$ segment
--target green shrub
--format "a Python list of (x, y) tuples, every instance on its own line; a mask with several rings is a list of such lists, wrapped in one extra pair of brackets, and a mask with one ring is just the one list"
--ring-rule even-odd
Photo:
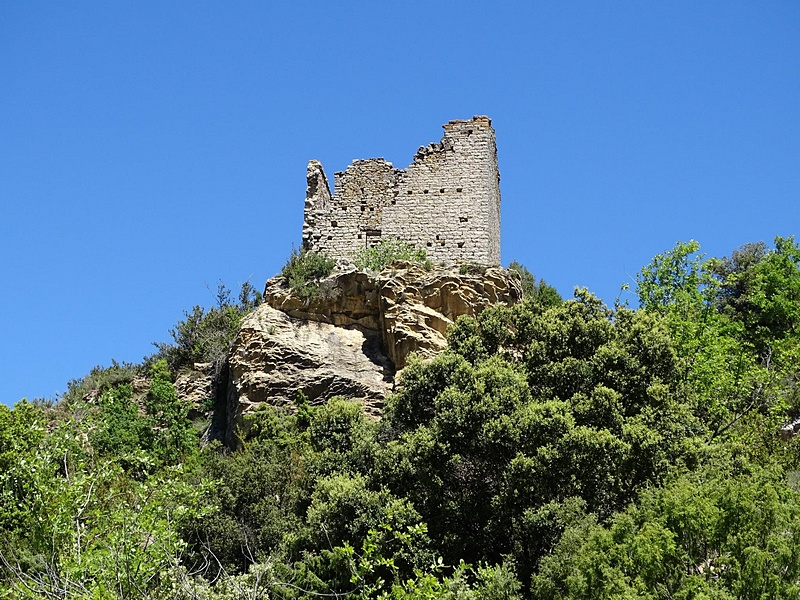
[(133, 399), (131, 383), (121, 383), (103, 391), (98, 400), (97, 423), (88, 436), (92, 446), (100, 456), (111, 458), (119, 464), (130, 474), (140, 478), (153, 464), (146, 456), (152, 451), (154, 432), (148, 420), (139, 413), (139, 407)]
[(89, 441), (100, 456), (118, 463), (132, 477), (141, 478), (163, 466), (179, 464), (195, 452), (198, 446), (198, 440), (188, 418), (190, 406), (186, 401), (178, 398), (167, 361), (160, 358), (153, 361), (149, 369), (149, 388), (141, 408), (133, 395), (132, 385), (128, 383), (119, 383), (104, 390), (97, 400), (96, 422), (89, 434)]
[(294, 247), (290, 256), (282, 269), (281, 274), (294, 293), (304, 299), (310, 299), (319, 295), (319, 280), (331, 274), (335, 265), (335, 260), (323, 254), (302, 249), (298, 252)]
[(474, 263), (464, 263), (459, 266), (459, 273), (463, 275), (484, 275), (489, 266)]
[(144, 373), (140, 365), (136, 365), (129, 363), (122, 363), (112, 360), (112, 365), (108, 367), (96, 366), (91, 370), (89, 374), (79, 379), (73, 379), (68, 384), (68, 390), (61, 396), (60, 401), (68, 405), (75, 404), (94, 391), (101, 392), (120, 384), (131, 383), (136, 376)]
[(192, 428), (188, 416), (190, 406), (187, 401), (179, 398), (172, 382), (172, 375), (165, 359), (158, 359), (151, 365), (149, 390), (145, 402), (145, 410), (148, 422), (153, 433), (153, 454), (160, 464), (173, 465), (183, 461), (197, 449), (198, 441), (196, 433)]
[(255, 309), (262, 300), (261, 295), (248, 281), (241, 285), (238, 303), (231, 299), (231, 291), (223, 284), (219, 283), (216, 295), (217, 306), (207, 309), (197, 305), (190, 312), (184, 311), (185, 319), (179, 322), (174, 329), (169, 331), (175, 343), (154, 343), (158, 351), (151, 361), (164, 357), (173, 372), (177, 372), (183, 367), (209, 362), (214, 364), (215, 373), (218, 373), (225, 359), (229, 347), (245, 315)]
[(535, 276), (522, 264), (515, 260), (509, 264), (508, 270), (518, 275), (521, 281), (524, 300), (529, 300), (546, 307), (558, 306), (564, 300), (555, 288), (547, 284), (544, 279), (536, 280)]
[(355, 257), (355, 265), (360, 269), (378, 272), (396, 260), (404, 260), (422, 264), (426, 269), (430, 269), (431, 264), (424, 249), (416, 249), (412, 244), (393, 237), (383, 239), (372, 247), (362, 249)]

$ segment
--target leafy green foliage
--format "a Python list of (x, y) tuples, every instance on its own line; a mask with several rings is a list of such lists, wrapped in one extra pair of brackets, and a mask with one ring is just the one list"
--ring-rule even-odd
[(197, 304), (190, 312), (184, 312), (185, 319), (181, 321), (169, 332), (175, 343), (155, 343), (158, 351), (155, 357), (166, 359), (170, 369), (176, 372), (185, 367), (190, 367), (195, 363), (214, 363), (217, 373), (221, 368), (229, 347), (244, 317), (261, 303), (261, 295), (249, 282), (245, 282), (241, 287), (237, 303), (232, 300), (230, 290), (220, 283), (216, 293), (216, 306), (207, 310)]
[(323, 254), (307, 250), (303, 248), (298, 252), (294, 247), (290, 256), (282, 268), (281, 275), (295, 294), (304, 299), (309, 299), (319, 295), (319, 280), (331, 274), (335, 266), (335, 260)]
[(34, 507), (38, 473), (31, 467), (39, 445), (45, 437), (47, 421), (43, 410), (23, 400), (12, 409), (0, 404), (0, 530), (11, 536), (24, 533), (36, 518)]
[(600, 597), (649, 598), (739, 598), (792, 597), (800, 593), (800, 557), (797, 550), (800, 539), (800, 495), (785, 484), (778, 472), (757, 469), (731, 476), (721, 471), (706, 469), (697, 476), (683, 476), (663, 487), (647, 491), (639, 502), (618, 515), (606, 526), (601, 526), (588, 519), (566, 530), (553, 555), (543, 559), (539, 573), (534, 579), (534, 594), (540, 598), (596, 598)]
[(800, 253), (792, 238), (776, 238), (776, 250), (768, 251), (765, 244), (748, 244), (733, 253), (730, 258), (703, 260), (698, 243), (677, 244), (675, 249), (658, 256), (638, 275), (640, 303), (645, 310), (665, 315), (678, 352), (682, 370), (696, 401), (695, 410), (709, 425), (715, 437), (723, 434), (734, 435), (745, 417), (756, 414), (772, 422), (766, 428), (774, 428), (781, 421), (800, 412), (796, 383), (798, 379), (797, 360), (800, 351), (798, 335), (800, 319)]
[(550, 308), (527, 304), (485, 310), (477, 319), (461, 317), (449, 333), (451, 350), (428, 363), (414, 362), (405, 369), (401, 389), (389, 402), (384, 425), (393, 437), (380, 457), (386, 482), (396, 494), (408, 497), (429, 525), (431, 535), (448, 560), (496, 562), (511, 553), (523, 575), (533, 574), (538, 558), (551, 549), (546, 540), (558, 540), (559, 520), (552, 517), (578, 505), (605, 520), (635, 498), (639, 490), (659, 482), (674, 465), (693, 466), (698, 458), (696, 447), (705, 429), (682, 397), (677, 358), (664, 322), (654, 315), (622, 309), (615, 316), (592, 295), (580, 290), (576, 299)]
[(710, 280), (703, 266), (702, 260), (704, 255), (698, 253), (700, 244), (693, 240), (687, 243), (678, 242), (674, 249), (658, 255), (637, 274), (637, 291), (640, 306), (646, 310), (665, 312), (669, 307), (674, 306), (689, 309), (704, 301), (702, 286), (709, 284)]
[(379, 272), (395, 261), (407, 261), (419, 263), (427, 269), (431, 269), (431, 264), (424, 249), (418, 249), (409, 243), (394, 237), (387, 237), (381, 239), (376, 245), (360, 250), (354, 260), (355, 264), (359, 269)]
[[(147, 598), (205, 599), (338, 597), (355, 599), (688, 598), (784, 598), (800, 594), (800, 437), (778, 427), (800, 416), (800, 251), (792, 238), (776, 238), (774, 247), (749, 243), (723, 259), (705, 259), (694, 241), (658, 255), (638, 275), (639, 308), (607, 307), (584, 289), (566, 302), (518, 263), (512, 263), (526, 289), (526, 301), (513, 307), (490, 307), (476, 317), (460, 317), (448, 330), (449, 349), (432, 360), (410, 360), (379, 422), (365, 416), (361, 404), (340, 398), (312, 407), (299, 392), (292, 410), (265, 407), (248, 415), (240, 449), (225, 449), (215, 442), (202, 449), (173, 383), (174, 370), (197, 362), (220, 361), (242, 317), (260, 298), (246, 285), (237, 304), (221, 285), (215, 309), (196, 309), (172, 331), (175, 341), (142, 365), (113, 365), (73, 382), (58, 405), (22, 402), (12, 409), (0, 406), (0, 598)], [(324, 275), (312, 265), (300, 265), (308, 283)]]
[(780, 341), (788, 335), (796, 335), (800, 326), (800, 248), (795, 243), (793, 237), (786, 238), (776, 237), (774, 251), (767, 251), (764, 244), (748, 244), (733, 253), (731, 257), (711, 262), (710, 269), (719, 280), (721, 285), (717, 300), (720, 310), (733, 320), (742, 322), (749, 338), (758, 350), (764, 351), (774, 340)]
[(563, 302), (563, 299), (555, 288), (547, 284), (543, 278), (537, 282), (533, 274), (522, 264), (515, 260), (509, 264), (508, 270), (518, 275), (521, 282), (524, 299), (535, 302), (547, 307), (554, 306)]
[(198, 444), (197, 435), (188, 418), (190, 407), (187, 402), (178, 398), (166, 360), (160, 359), (151, 364), (149, 389), (145, 402), (147, 421), (153, 433), (153, 452), (155, 460), (161, 465), (174, 465), (184, 461), (195, 452)]
[(116, 461), (129, 473), (139, 476), (151, 470), (154, 465), (150, 453), (153, 447), (154, 433), (147, 418), (139, 413), (139, 407), (132, 397), (132, 390), (130, 384), (121, 384), (105, 390), (98, 399), (99, 412), (96, 426), (91, 430), (89, 438), (92, 445), (100, 455)]
[(148, 393), (141, 400), (141, 405), (133, 398), (131, 384), (119, 384), (105, 390), (97, 399), (97, 409), (92, 414), (94, 424), (89, 433), (89, 438), (94, 449), (101, 455), (117, 463), (134, 477), (141, 478), (167, 465), (174, 465), (184, 461), (196, 452), (198, 441), (197, 436), (188, 418), (189, 406), (177, 397), (166, 360), (158, 358), (150, 367), (150, 380)]
[[(116, 460), (101, 458), (88, 442), (103, 419), (103, 405), (120, 406), (130, 396), (128, 383), (104, 391), (107, 400), (94, 407), (87, 403), (78, 407), (74, 418), (50, 422), (45, 434), (43, 411), (22, 403), (6, 416), (25, 428), (26, 432), (18, 431), (14, 461), (6, 465), (0, 480), (3, 502), (12, 501), (25, 521), (3, 520), (0, 548), (0, 593), (3, 597), (20, 598), (64, 597), (64, 589), (74, 598), (123, 598), (150, 594), (164, 583), (163, 578), (182, 569), (176, 560), (185, 545), (175, 530), (186, 520), (194, 519), (208, 509), (201, 503), (206, 485), (190, 486), (181, 467), (165, 469), (151, 475), (136, 474), (131, 478)], [(94, 439), (114, 442), (111, 446), (129, 451), (136, 441), (117, 413), (106, 425), (108, 436), (99, 435)]]
[(68, 407), (74, 405), (93, 392), (101, 392), (118, 384), (131, 383), (136, 376), (143, 374), (144, 370), (141, 366), (127, 363), (118, 363), (112, 360), (112, 365), (108, 367), (95, 366), (85, 377), (68, 382), (68, 390), (62, 397), (60, 403), (62, 407)]

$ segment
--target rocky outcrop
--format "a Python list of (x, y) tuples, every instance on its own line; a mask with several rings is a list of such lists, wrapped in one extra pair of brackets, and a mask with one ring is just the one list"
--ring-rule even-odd
[(503, 268), (496, 267), (463, 269), (457, 268), (432, 268), (428, 270), (418, 263), (398, 261), (379, 274), (371, 274), (345, 266), (319, 284), (320, 293), (308, 301), (294, 295), (279, 276), (268, 281), (264, 293), (264, 302), (294, 318), (320, 322), (343, 327), (355, 327), (379, 334), (387, 354), (398, 370), (405, 365), (407, 356), (413, 352), (429, 358), (446, 348), (445, 330), (461, 315), (475, 316), (491, 304), (513, 304), (521, 299), (522, 293), (518, 279)]
[(294, 294), (285, 283), (282, 277), (276, 277), (267, 281), (264, 293), (264, 302), (274, 308), (294, 318), (315, 321), (343, 327), (355, 326), (377, 332), (380, 328), (380, 286), (376, 277), (365, 272), (356, 270), (354, 266), (345, 264), (335, 274), (319, 283), (319, 294), (311, 299), (304, 299)]
[(426, 270), (414, 263), (402, 263), (378, 277), (381, 333), (388, 354), (398, 369), (405, 366), (408, 355), (413, 352), (429, 358), (446, 348), (446, 329), (461, 315), (475, 316), (492, 304), (513, 304), (521, 299), (522, 293), (518, 279), (503, 268), (497, 267), (474, 269), (465, 273), (452, 269)]
[[(363, 401), (367, 413), (380, 416), (384, 397), (391, 391), (396, 370), (402, 369), (411, 353), (432, 357), (446, 348), (445, 330), (461, 315), (476, 315), (492, 303), (513, 304), (522, 297), (519, 280), (503, 268), (496, 267), (461, 273), (458, 267), (426, 269), (415, 263), (399, 262), (379, 274), (370, 274), (342, 264), (331, 277), (319, 282), (319, 295), (310, 299), (302, 299), (292, 294), (280, 276), (268, 281), (264, 293), (264, 304), (245, 318), (232, 346), (228, 364), (228, 413), (230, 426), (241, 423), (241, 416), (263, 402), (278, 406), (292, 406), (298, 391), (302, 391), (312, 404), (322, 403), (337, 395)], [(229, 441), (233, 431), (229, 426)]]
[(779, 431), (780, 436), (783, 440), (787, 441), (791, 439), (796, 435), (800, 434), (800, 418), (796, 418), (782, 426)]
[[(241, 417), (262, 402), (277, 406), (293, 407), (298, 392), (303, 392), (311, 404), (324, 403), (336, 395), (362, 401), (366, 412), (378, 416), (381, 412), (384, 398), (391, 388), (394, 372), (392, 364), (381, 350), (381, 341), (379, 337), (354, 327), (342, 327), (318, 321), (292, 317), (264, 303), (244, 319), (231, 350), (228, 363), (228, 410), (230, 426), (241, 425)], [(230, 442), (233, 433), (232, 428), (226, 436)]]
[(190, 418), (194, 418), (207, 411), (213, 405), (216, 394), (214, 363), (194, 363), (192, 369), (179, 373), (174, 384), (178, 397), (189, 403), (191, 407)]

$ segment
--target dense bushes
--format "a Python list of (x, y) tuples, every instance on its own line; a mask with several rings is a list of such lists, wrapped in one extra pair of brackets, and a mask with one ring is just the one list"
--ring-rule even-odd
[(170, 333), (174, 343), (155, 343), (158, 350), (156, 357), (165, 359), (170, 369), (175, 372), (184, 367), (190, 367), (195, 363), (214, 363), (217, 372), (220, 369), (232, 341), (244, 317), (261, 303), (261, 295), (248, 281), (241, 285), (237, 303), (232, 300), (230, 290), (220, 283), (216, 294), (216, 306), (209, 309), (196, 305), (191, 312), (184, 312), (185, 319), (179, 322)]
[(549, 285), (541, 278), (538, 282), (533, 274), (523, 265), (515, 260), (509, 264), (508, 270), (514, 273), (519, 277), (523, 293), (523, 298), (537, 302), (546, 306), (551, 306), (561, 303), (563, 299), (555, 288)]
[(301, 298), (308, 299), (319, 296), (319, 280), (331, 274), (335, 265), (335, 261), (323, 254), (307, 250), (303, 248), (299, 251), (293, 248), (289, 258), (282, 268), (281, 275), (292, 290), (296, 294)]
[[(638, 275), (639, 308), (607, 307), (585, 290), (562, 302), (521, 270), (528, 292), (524, 303), (458, 319), (448, 333), (449, 349), (431, 361), (410, 360), (380, 422), (366, 418), (360, 405), (340, 398), (312, 408), (299, 395), (292, 412), (266, 407), (248, 416), (250, 436), (236, 452), (213, 443), (201, 450), (172, 382), (173, 368), (220, 354), (233, 325), (258, 297), (251, 292), (188, 316), (174, 331), (175, 343), (140, 367), (115, 365), (72, 384), (62, 403), (52, 408), (26, 403), (0, 412), (0, 597), (149, 598), (205, 599), (334, 597), (355, 599), (684, 598), (796, 597), (800, 583), (800, 496), (797, 487), (800, 441), (777, 436), (778, 425), (800, 414), (800, 295), (800, 253), (791, 238), (777, 240), (775, 248), (747, 245), (727, 259), (705, 261), (695, 244), (682, 244), (658, 257)], [(312, 279), (325, 271), (295, 264)]]
[(535, 304), (486, 309), (477, 320), (462, 316), (450, 332), (451, 350), (428, 363), (414, 363), (404, 371), (402, 390), (391, 399), (383, 425), (394, 438), (385, 451), (394, 455), (389, 464), (407, 464), (406, 470), (390, 469), (384, 474), (391, 489), (409, 498), (422, 515), (446, 559), (497, 562), (503, 556), (512, 555), (521, 573), (531, 575), (540, 556), (552, 549), (541, 539), (558, 539), (542, 511), (562, 513), (578, 499), (583, 509), (605, 519), (635, 499), (639, 489), (658, 483), (674, 465), (693, 466), (698, 460), (697, 445), (705, 429), (681, 396), (681, 380), (672, 343), (663, 322), (647, 313), (622, 310), (611, 321), (609, 312), (595, 297), (583, 292), (575, 299), (547, 309)]
[(730, 475), (717, 469), (706, 469), (694, 475), (683, 475), (663, 487), (647, 490), (638, 503), (619, 513), (605, 526), (588, 517), (568, 527), (551, 555), (543, 559), (533, 586), (535, 597), (543, 599), (617, 597), (660, 598), (786, 598), (800, 594), (800, 558), (797, 551), (800, 540), (800, 495), (788, 487), (779, 471), (754, 468)]

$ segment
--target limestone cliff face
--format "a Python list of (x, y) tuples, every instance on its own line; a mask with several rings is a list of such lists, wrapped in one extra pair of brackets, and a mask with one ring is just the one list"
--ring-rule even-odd
[(235, 424), (241, 423), (241, 416), (262, 402), (290, 407), (298, 390), (302, 390), (312, 404), (322, 403), (337, 395), (362, 401), (368, 413), (380, 416), (385, 396), (391, 391), (396, 371), (403, 368), (412, 352), (429, 359), (446, 348), (445, 330), (460, 315), (476, 315), (489, 305), (499, 303), (510, 305), (520, 300), (522, 294), (518, 278), (498, 266), (463, 275), (457, 268), (437, 268), (427, 271), (414, 263), (398, 262), (378, 275), (344, 267), (320, 283), (320, 296), (307, 301), (293, 295), (281, 277), (268, 280), (264, 294), (264, 304), (246, 317), (233, 343), (229, 357), (228, 398), (229, 442)]
[(503, 268), (493, 267), (471, 274), (462, 274), (456, 269), (444, 269), (427, 271), (412, 263), (403, 263), (397, 268), (383, 273), (378, 277), (379, 313), (382, 339), (390, 357), (398, 369), (405, 366), (408, 355), (413, 352), (425, 357), (431, 357), (446, 348), (445, 334), (448, 326), (460, 315), (476, 316), (491, 304), (503, 304), (510, 305), (519, 301), (522, 296), (519, 280)]
[(291, 407), (298, 391), (302, 391), (312, 404), (323, 403), (337, 395), (362, 401), (368, 414), (380, 415), (384, 396), (390, 391), (394, 370), (390, 362), (380, 350), (380, 338), (354, 327), (341, 327), (327, 323), (292, 317), (264, 303), (243, 321), (229, 356), (228, 405), (227, 409), (229, 429), (226, 436), (230, 444), (234, 426), (241, 425), (241, 416), (251, 411), (260, 403)]

